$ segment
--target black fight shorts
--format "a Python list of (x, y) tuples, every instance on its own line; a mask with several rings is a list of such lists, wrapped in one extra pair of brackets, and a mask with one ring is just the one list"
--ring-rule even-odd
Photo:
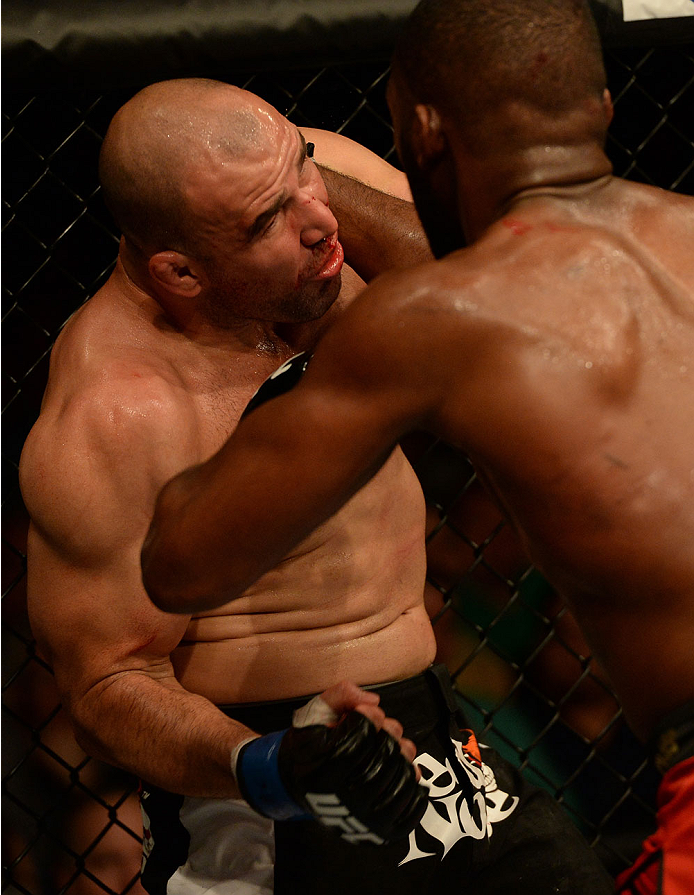
[[(526, 782), (514, 767), (491, 749), (479, 743), (467, 727), (444, 666), (434, 666), (411, 679), (369, 688), (380, 695), (380, 705), (388, 715), (402, 722), (405, 735), (417, 745), (417, 762), (429, 791), (429, 808), (407, 839), (383, 846), (349, 844), (315, 821), (275, 822), (274, 895), (440, 895), (445, 892), (476, 895), (602, 895), (613, 893), (613, 883), (598, 858), (550, 794)], [(293, 711), (307, 702), (308, 698), (220, 708), (227, 714), (261, 734), (290, 727)], [(183, 864), (188, 857), (179, 848), (177, 862)], [(155, 840), (163, 840), (151, 824)], [(154, 793), (150, 792), (150, 819)]]

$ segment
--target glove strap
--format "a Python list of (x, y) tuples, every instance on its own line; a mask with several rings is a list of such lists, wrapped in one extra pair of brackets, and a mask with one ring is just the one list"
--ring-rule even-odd
[(278, 762), (278, 755), (281, 742), (287, 730), (283, 730), (255, 738), (243, 746), (239, 754), (236, 768), (238, 784), (243, 796), (256, 811), (275, 820), (309, 819), (311, 815), (307, 813), (291, 798), (284, 785), (280, 776)]

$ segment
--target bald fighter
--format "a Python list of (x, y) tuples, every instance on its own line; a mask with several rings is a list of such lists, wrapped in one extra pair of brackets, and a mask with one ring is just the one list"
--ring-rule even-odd
[[(573, 0), (424, 0), (416, 9), (399, 45), (388, 93), (398, 148), (436, 261), (381, 277), (362, 294), (321, 344), (297, 388), (252, 412), (231, 440), (209, 462), (175, 479), (161, 494), (143, 557), (146, 586), (157, 605), (169, 611), (201, 609), (239, 598), (268, 569), (296, 549), (294, 544), (380, 474), (400, 436), (414, 428), (426, 429), (465, 450), (523, 540), (533, 561), (567, 599), (619, 695), (632, 729), (655, 749), (663, 777), (659, 794), (658, 831), (624, 884), (629, 892), (663, 892), (673, 895), (694, 891), (694, 447), (694, 204), (693, 199), (615, 178), (603, 147), (612, 112), (598, 39), (587, 5)], [(296, 482), (290, 503), (283, 499), (281, 482)]]
[[(143, 884), (150, 893), (191, 891), (217, 878), (224, 892), (270, 892), (273, 875), (272, 819), (317, 818), (352, 842), (379, 842), (405, 836), (425, 809), (425, 792), (415, 779), (412, 744), (401, 740), (402, 727), (378, 706), (379, 696), (342, 683), (346, 677), (375, 682), (417, 673), (431, 661), (435, 647), (422, 602), (421, 498), (414, 475), (399, 454), (367, 497), (341, 516), (332, 540), (307, 544), (307, 554), (280, 569), (263, 596), (264, 608), (175, 619), (153, 608), (140, 582), (139, 552), (158, 490), (175, 472), (210, 456), (231, 432), (252, 393), (276, 367), (315, 339), (361, 287), (379, 268), (428, 255), (403, 175), (371, 153), (337, 134), (298, 129), (253, 94), (214, 81), (184, 80), (153, 85), (134, 97), (115, 117), (104, 141), (99, 168), (105, 197), (123, 233), (117, 265), (107, 284), (68, 321), (55, 346), (42, 411), (21, 455), (21, 484), (32, 520), (28, 550), (28, 598), (31, 623), (40, 648), (50, 662), (66, 709), (85, 751), (144, 778), (145, 858)], [(217, 707), (298, 696), (280, 719), (252, 717), (253, 727)], [(350, 615), (340, 625), (334, 609), (319, 610), (312, 595), (328, 581), (333, 600), (343, 599)], [(373, 526), (369, 511), (396, 482), (402, 502)], [(307, 142), (327, 164), (332, 204)], [(292, 711), (328, 687), (323, 699), (296, 720)], [(293, 607), (277, 625), (277, 604), (288, 599)], [(418, 545), (402, 563), (402, 539)], [(345, 219), (341, 242), (333, 209)], [(342, 241), (355, 267), (344, 264)]]

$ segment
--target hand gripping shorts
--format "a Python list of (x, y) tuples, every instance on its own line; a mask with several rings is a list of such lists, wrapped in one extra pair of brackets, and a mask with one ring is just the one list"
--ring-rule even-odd
[[(503, 892), (524, 895), (607, 895), (614, 891), (611, 878), (552, 796), (526, 782), (519, 773), (493, 750), (478, 743), (463, 719), (445, 667), (435, 666), (412, 678), (371, 688), (380, 695), (385, 714), (397, 718), (417, 747), (417, 762), (429, 791), (429, 808), (407, 839), (381, 846), (349, 844), (313, 820), (274, 823), (275, 848), (274, 895), (438, 895), (445, 891), (478, 895)], [(232, 854), (227, 841), (233, 833), (233, 816), (223, 806), (232, 803), (236, 812), (246, 804), (227, 800), (184, 799), (144, 786), (143, 806), (148, 818), (143, 886), (151, 895), (265, 893), (257, 875), (266, 870), (271, 847), (259, 830), (268, 822), (252, 812), (238, 823), (250, 825), (250, 843), (245, 860)], [(307, 702), (308, 698), (220, 708), (260, 734), (287, 728), (294, 710)], [(243, 837), (237, 834), (233, 847), (244, 850)]]

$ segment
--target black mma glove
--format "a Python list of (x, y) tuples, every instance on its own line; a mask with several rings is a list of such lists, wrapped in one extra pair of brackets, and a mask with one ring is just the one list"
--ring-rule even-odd
[(404, 758), (395, 739), (383, 730), (378, 730), (361, 712), (349, 711), (332, 728), (321, 724), (297, 727), (255, 738), (240, 748), (235, 770), (241, 794), (256, 811), (275, 820), (304, 819), (312, 818), (333, 829), (346, 841), (378, 844), (406, 837), (425, 812), (427, 805), (427, 790), (417, 782), (413, 765)]

